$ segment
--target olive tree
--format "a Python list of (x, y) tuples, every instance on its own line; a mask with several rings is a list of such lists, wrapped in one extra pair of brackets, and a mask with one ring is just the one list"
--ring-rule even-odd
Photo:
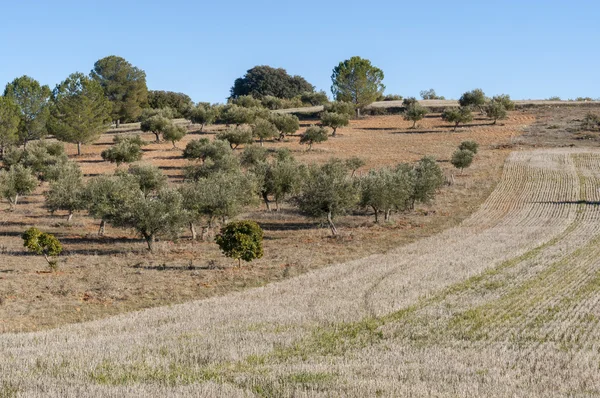
[(346, 115), (349, 117), (353, 117), (356, 112), (356, 108), (354, 104), (350, 102), (335, 101), (329, 103), (324, 106), (324, 111), (327, 112), (341, 114)]
[(58, 174), (57, 178), (50, 182), (49, 190), (44, 193), (45, 197), (45, 207), (53, 213), (60, 210), (67, 211), (67, 221), (70, 222), (75, 211), (83, 210), (86, 208), (84, 200), (84, 186), (82, 173), (78, 165), (73, 162), (69, 162), (62, 167)]
[(263, 237), (263, 232), (259, 225), (253, 221), (237, 221), (229, 223), (221, 229), (220, 234), (217, 235), (215, 240), (224, 254), (228, 257), (238, 260), (238, 267), (241, 266), (241, 260), (250, 262), (263, 256), (263, 249), (262, 245)]
[(404, 170), (404, 172), (409, 172), (408, 170), (412, 169), (413, 179), (414, 179), (412, 195), (410, 197), (410, 201), (409, 208), (414, 208), (415, 202), (426, 204), (433, 200), (437, 191), (444, 184), (444, 174), (434, 158), (430, 157), (424, 157), (413, 167), (406, 165), (400, 165), (397, 170)]
[(471, 151), (466, 149), (457, 149), (453, 154), (451, 160), (451, 164), (455, 167), (460, 169), (461, 175), (465, 168), (469, 167), (472, 163), (475, 154)]
[(165, 131), (172, 123), (171, 118), (173, 113), (167, 108), (158, 111), (152, 110), (145, 110), (141, 118), (140, 129), (144, 132), (152, 132), (156, 138), (156, 142), (160, 142), (160, 137)]
[(334, 138), (339, 127), (349, 126), (349, 119), (348, 115), (343, 113), (327, 112), (323, 112), (321, 116), (321, 125), (325, 127), (329, 127), (333, 129), (332, 135)]
[(294, 133), (299, 129), (299, 120), (297, 116), (289, 114), (283, 114), (273, 113), (269, 116), (268, 120), (275, 125), (279, 133), (279, 140), (282, 141), (286, 135)]
[(466, 106), (462, 106), (457, 108), (446, 108), (442, 114), (442, 119), (446, 121), (454, 124), (454, 132), (460, 123), (467, 123), (472, 121), (473, 117), (470, 108)]
[(301, 212), (312, 217), (326, 219), (331, 231), (334, 236), (338, 233), (334, 221), (337, 216), (344, 214), (358, 203), (359, 197), (357, 187), (352, 177), (349, 176), (348, 170), (343, 161), (334, 159), (321, 166), (312, 165), (308, 168), (308, 172), (306, 177), (302, 184), (301, 193), (295, 197), (295, 201)]
[(230, 127), (224, 131), (220, 132), (216, 135), (216, 139), (228, 142), (231, 149), (236, 149), (240, 145), (247, 144), (251, 144), (253, 141), (253, 137), (252, 130), (244, 127), (235, 126), (237, 127)]
[(6, 153), (3, 162), (5, 168), (9, 168), (14, 165), (19, 164), (30, 170), (36, 177), (42, 181), (50, 180), (56, 169), (68, 161), (68, 158), (64, 150), (63, 144), (59, 142), (51, 142), (43, 140), (33, 142), (23, 149), (12, 149)]
[(253, 137), (258, 138), (261, 146), (263, 146), (263, 140), (276, 137), (279, 133), (277, 127), (273, 123), (267, 120), (260, 118), (257, 119), (252, 127), (252, 133)]
[(32, 193), (38, 184), (38, 181), (32, 173), (32, 171), (21, 164), (12, 165), (8, 170), (0, 170), (0, 195), (8, 201), (12, 210), (18, 204), (19, 197)]
[(314, 143), (318, 143), (323, 142), (328, 140), (328, 134), (326, 129), (322, 127), (314, 126), (310, 126), (302, 135), (300, 139), (300, 144), (309, 144), (308, 150), (311, 150)]
[(285, 198), (298, 192), (304, 174), (304, 168), (300, 165), (292, 158), (276, 159), (270, 162), (263, 162), (255, 164), (251, 171), (256, 177), (258, 185), (258, 189), (268, 211), (271, 211), (271, 197), (275, 203), (277, 212), (279, 209), (279, 205)]
[(365, 165), (366, 163), (363, 159), (355, 156), (345, 160), (345, 163), (348, 168), (351, 172), (351, 176), (354, 176), (357, 170)]
[(414, 179), (410, 171), (403, 168), (392, 169), (388, 168), (384, 168), (379, 170), (372, 170), (360, 179), (359, 183), (361, 192), (360, 204), (364, 207), (369, 207), (373, 209), (376, 223), (379, 223), (379, 213), (383, 212), (386, 221), (390, 220), (392, 211), (403, 211), (407, 209), (412, 194), (414, 190)]
[(142, 146), (146, 144), (139, 136), (123, 137), (115, 136), (113, 140), (115, 144), (111, 147), (101, 152), (101, 156), (103, 160), (116, 163), (118, 167), (122, 163), (132, 163), (141, 160), (143, 153)]
[(477, 142), (473, 141), (464, 141), (462, 142), (461, 142), (458, 148), (461, 150), (468, 150), (472, 152), (474, 153), (472, 154), (477, 154), (479, 148), (479, 144)]
[(492, 124), (494, 125), (498, 122), (496, 121), (506, 119), (508, 115), (507, 111), (501, 103), (492, 101), (484, 107), (484, 111), (487, 117), (493, 120)]
[(267, 149), (261, 146), (253, 145), (247, 145), (244, 149), (240, 156), (240, 162), (242, 166), (247, 167), (252, 167), (256, 165), (266, 161), (268, 157), (268, 153)]
[(240, 172), (230, 172), (218, 171), (195, 181), (186, 183), (179, 188), (183, 199), (183, 206), (188, 215), (188, 224), (192, 233), (192, 239), (196, 238), (195, 223), (204, 222), (203, 231), (203, 237), (218, 219), (224, 222), (229, 218), (234, 217), (241, 213), (245, 207), (253, 204), (256, 193), (256, 185), (254, 180)]
[(166, 187), (168, 180), (167, 178), (158, 167), (150, 164), (138, 164), (129, 166), (128, 171), (118, 171), (117, 175), (127, 174), (131, 176), (145, 197), (147, 197), (152, 194), (155, 194)]
[(420, 95), (423, 100), (445, 100), (445, 96), (438, 96), (433, 88), (429, 89), (420, 91)]
[(472, 108), (476, 107), (483, 112), (483, 107), (486, 102), (486, 98), (484, 92), (480, 89), (476, 89), (463, 93), (459, 100), (459, 105), (462, 107), (468, 107)]
[(176, 148), (176, 142), (180, 141), (187, 133), (187, 129), (183, 126), (175, 125), (172, 121), (163, 129), (163, 138), (168, 141), (169, 141), (173, 144), (173, 148)]
[(372, 65), (369, 60), (354, 56), (347, 60), (340, 62), (334, 69), (331, 77), (332, 81), (332, 85), (331, 89), (334, 97), (337, 101), (344, 101), (353, 103), (356, 106), (357, 116), (360, 116), (360, 109), (376, 100), (382, 94), (386, 87), (382, 83), (384, 74), (382, 70)]
[(201, 125), (200, 132), (202, 132), (205, 126), (214, 123), (217, 117), (217, 112), (216, 108), (208, 104), (201, 103), (194, 107), (188, 112), (187, 117), (192, 123)]
[(428, 112), (428, 110), (417, 102), (415, 102), (407, 107), (404, 112), (404, 120), (411, 121), (413, 122), (413, 130), (416, 126), (416, 123), (424, 118), (424, 117)]

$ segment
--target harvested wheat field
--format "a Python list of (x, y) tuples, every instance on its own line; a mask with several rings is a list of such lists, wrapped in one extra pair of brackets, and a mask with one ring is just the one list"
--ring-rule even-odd
[(458, 226), (388, 252), (324, 268), (266, 286), (199, 301), (116, 316), (112, 318), (27, 334), (3, 334), (0, 339), (0, 392), (35, 397), (129, 396), (284, 397), (363, 397), (434, 396), (507, 397), (591, 396), (600, 394), (600, 306), (600, 208), (600, 150), (567, 148), (513, 152), (507, 159), (500, 183), (479, 209)]
[[(267, 212), (261, 203), (238, 218), (256, 220), (265, 232), (265, 256), (240, 269), (233, 266), (235, 262), (223, 256), (213, 241), (192, 241), (188, 231), (184, 231), (178, 241), (157, 241), (155, 254), (148, 254), (145, 245), (132, 231), (108, 227), (105, 236), (98, 236), (98, 222), (83, 212), (76, 213), (71, 222), (67, 222), (64, 213), (50, 214), (44, 206), (43, 192), (49, 188), (45, 183), (32, 195), (25, 197), (15, 211), (9, 212), (7, 203), (0, 203), (0, 332), (36, 331), (71, 323), (88, 321), (134, 310), (210, 297), (259, 286), (305, 273), (309, 270), (362, 258), (373, 254), (382, 253), (456, 225), (474, 212), (495, 187), (500, 178), (504, 161), (510, 152), (511, 142), (537, 119), (531, 112), (510, 112), (510, 118), (493, 127), (488, 120), (478, 120), (454, 132), (437, 114), (422, 120), (415, 129), (409, 129), (412, 123), (397, 115), (371, 117), (352, 121), (350, 126), (339, 129), (338, 136), (318, 145), (311, 152), (299, 144), (297, 135), (287, 138), (285, 142), (265, 142), (267, 148), (288, 147), (300, 163), (324, 162), (332, 157), (345, 158), (359, 156), (367, 162), (361, 171), (399, 163), (416, 161), (425, 155), (434, 155), (448, 177), (455, 172), (448, 159), (461, 141), (475, 139), (481, 146), (472, 166), (456, 178), (453, 185), (442, 188), (431, 205), (418, 205), (414, 212), (395, 214), (391, 222), (376, 224), (370, 210), (352, 212), (339, 219), (340, 238), (334, 239), (320, 221), (305, 217), (292, 206), (285, 204), (280, 212)], [(146, 146), (143, 161), (154, 164), (170, 177), (172, 186), (181, 183), (181, 167), (189, 163), (182, 156), (182, 149), (189, 140), (205, 137), (212, 139), (216, 131), (223, 129), (223, 124), (208, 127), (205, 135), (197, 132), (199, 126), (190, 126), (190, 132), (175, 150), (170, 143), (151, 143)], [(20, 236), (31, 225), (58, 236), (65, 249), (58, 272), (48, 272), (44, 259), (26, 252)], [(101, 160), (100, 152), (112, 145), (113, 132), (103, 136), (96, 144), (83, 146), (83, 155), (77, 158), (75, 145), (66, 145), (71, 159), (77, 161), (87, 177), (115, 171), (116, 165)], [(152, 141), (155, 135), (143, 134), (145, 140)], [(127, 134), (138, 134), (135, 124)], [(312, 122), (305, 121), (301, 131)]]

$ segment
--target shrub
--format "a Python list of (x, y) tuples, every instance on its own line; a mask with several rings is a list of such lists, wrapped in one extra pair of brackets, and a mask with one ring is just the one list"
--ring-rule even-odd
[(399, 101), (403, 100), (403, 97), (400, 95), (390, 94), (386, 94), (388, 95), (385, 95), (379, 100), (384, 101)]
[(261, 102), (262, 106), (268, 109), (273, 110), (283, 109), (283, 104), (282, 99), (272, 96), (266, 96), (262, 98)]
[(135, 138), (128, 139), (115, 137), (114, 141), (115, 145), (101, 152), (101, 156), (104, 161), (108, 161), (112, 163), (116, 163), (118, 167), (122, 163), (131, 163), (140, 160), (144, 154), (140, 144), (143, 142), (139, 136), (135, 136)]
[(243, 95), (236, 98), (232, 98), (230, 101), (231, 103), (241, 107), (248, 108), (259, 108), (263, 106), (263, 105), (260, 100), (255, 98), (250, 95)]
[(318, 143), (323, 142), (328, 140), (328, 134), (326, 129), (322, 127), (310, 126), (300, 138), (300, 144), (309, 144), (308, 150), (311, 150), (314, 143)]
[(55, 236), (47, 233), (43, 233), (36, 228), (32, 227), (27, 230), (21, 235), (24, 242), (24, 247), (37, 254), (43, 255), (50, 268), (54, 270), (58, 268), (58, 259), (54, 258), (61, 254), (63, 250), (61, 243)]
[(453, 154), (451, 160), (451, 164), (455, 167), (461, 170), (462, 175), (463, 170), (471, 165), (474, 157), (474, 153), (472, 151), (464, 149), (457, 149)]
[(355, 104), (348, 102), (336, 101), (333, 102), (329, 103), (324, 106), (324, 111), (327, 112), (347, 115), (352, 118), (355, 114)]
[(459, 145), (458, 149), (463, 150), (468, 150), (472, 152), (474, 153), (472, 154), (477, 154), (479, 146), (478, 142), (472, 141), (464, 141)]
[(215, 240), (224, 254), (228, 257), (238, 260), (238, 266), (241, 266), (241, 260), (250, 262), (263, 256), (263, 249), (262, 244), (263, 236), (263, 232), (259, 225), (253, 221), (239, 221), (235, 222), (231, 222), (222, 228), (220, 234), (217, 235)]
[(414, 97), (406, 97), (408, 98), (404, 98), (403, 103), (402, 102), (403, 107), (407, 108), (415, 104), (418, 104), (418, 100)]
[(323, 90), (318, 92), (306, 92), (301, 94), (300, 99), (303, 104), (314, 106), (327, 104), (329, 101), (327, 94)]

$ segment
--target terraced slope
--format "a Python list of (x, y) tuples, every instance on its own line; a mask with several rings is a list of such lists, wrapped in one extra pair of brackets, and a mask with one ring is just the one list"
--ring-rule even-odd
[(482, 396), (587, 396), (600, 394), (600, 184), (600, 151), (560, 149), (511, 153), (501, 183), (477, 213), (456, 228), (381, 255), (331, 267), (284, 282), (218, 298), (124, 315), (105, 320), (38, 333), (0, 336), (0, 396), (153, 396), (261, 397)]

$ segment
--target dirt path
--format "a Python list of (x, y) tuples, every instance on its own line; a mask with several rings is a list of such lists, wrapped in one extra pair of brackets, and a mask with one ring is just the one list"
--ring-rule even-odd
[(274, 397), (457, 396), (540, 396), (591, 395), (600, 393), (599, 363), (600, 239), (600, 151), (581, 149), (554, 149), (511, 153), (500, 184), (479, 210), (459, 226), (388, 253), (326, 268), (282, 282), (222, 297), (123, 315), (109, 319), (37, 333), (0, 335), (0, 392), (19, 392), (27, 396), (204, 396), (217, 397), (250, 396)]

